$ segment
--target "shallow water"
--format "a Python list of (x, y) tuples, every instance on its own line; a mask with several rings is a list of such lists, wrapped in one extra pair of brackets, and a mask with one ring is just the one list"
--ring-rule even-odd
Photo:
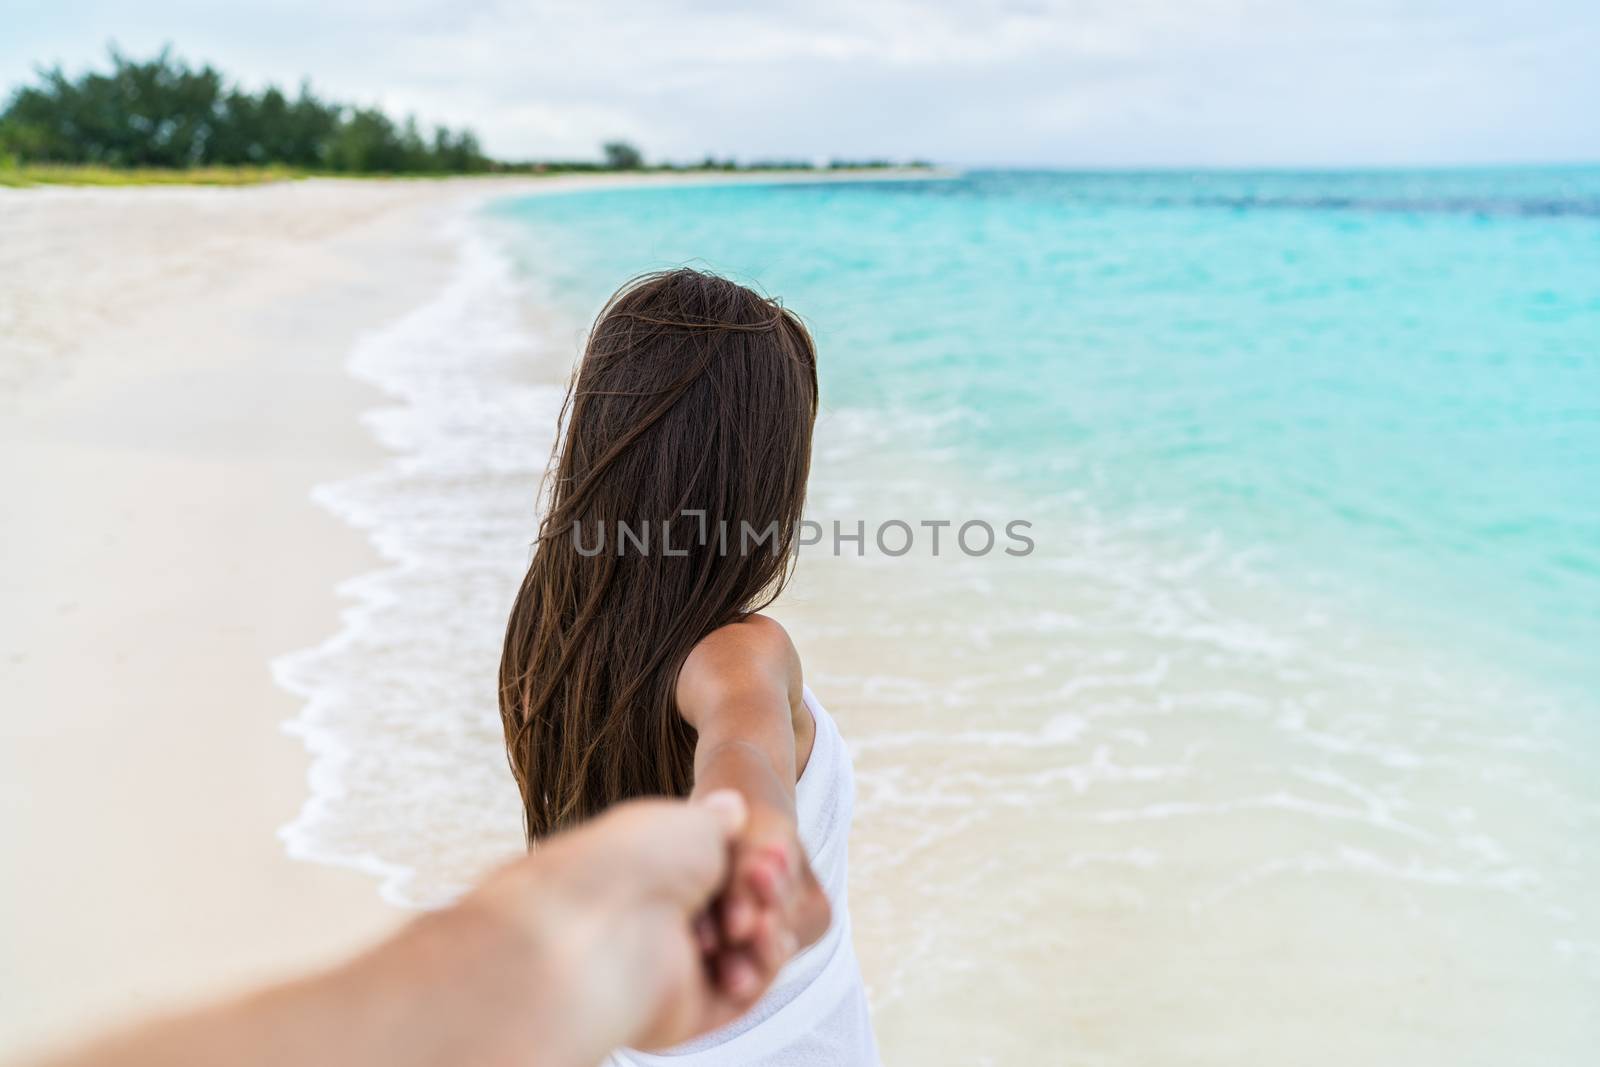
[(518, 840), (516, 793), (505, 770), (492, 688), (501, 626), (533, 532), (533, 498), (565, 372), (586, 319), (623, 276), (693, 261), (757, 282), (803, 313), (819, 338), (825, 393), (809, 511), (821, 523), (1025, 518), (1037, 548), (1024, 558), (917, 549), (903, 557), (808, 550), (779, 609), (856, 755), (860, 786), (851, 907), (883, 1045), (890, 1062), (1217, 1062), (1574, 1063), (1600, 1042), (1600, 856), (1595, 694), (1600, 617), (1600, 172), (1569, 170), (1374, 175), (976, 175), (953, 182), (593, 191), (500, 204), (463, 236), (463, 269), (453, 290), (361, 345), (352, 367), (397, 397), (371, 424), (397, 458), (374, 476), (319, 490), (323, 502), (369, 532), (395, 566), (351, 583), (352, 613), (340, 638), (280, 663), (281, 677), (312, 700), (298, 727), (320, 753), (312, 805), (285, 834), (297, 855), (374, 869), (397, 900), (434, 902)]

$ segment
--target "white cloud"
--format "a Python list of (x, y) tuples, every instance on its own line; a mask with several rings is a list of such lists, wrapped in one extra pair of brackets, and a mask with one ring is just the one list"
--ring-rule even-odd
[(167, 40), (248, 80), (297, 81), (306, 74), (325, 92), (477, 128), (492, 151), (510, 157), (591, 157), (602, 138), (630, 136), (655, 157), (691, 158), (708, 151), (744, 156), (911, 155), (962, 162), (1067, 163), (1357, 163), (1600, 157), (1600, 140), (1587, 103), (1600, 98), (1600, 76), (1590, 58), (1600, 44), (1600, 10), (1586, 0), (1538, 0), (1515, 7), (1486, 0), (1321, 0), (967, 0), (958, 4), (896, 0), (787, 0), (761, 5), (704, 0), (551, 2), (206, 4), (152, 0), (137, 6), (0, 0), (10, 32), (0, 44), (0, 79), (20, 80), (33, 60), (61, 58), (76, 66), (94, 60), (112, 36), (139, 54)]

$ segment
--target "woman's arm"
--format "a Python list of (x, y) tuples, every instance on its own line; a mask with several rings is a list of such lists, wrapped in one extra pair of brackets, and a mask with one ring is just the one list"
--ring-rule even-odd
[(804, 725), (804, 756), (808, 756), (814, 731), (807, 715), (800, 724), (794, 710), (800, 705), (802, 684), (799, 658), (785, 630), (766, 616), (753, 615), (748, 620), (718, 629), (695, 646), (680, 672), (676, 695), (681, 712), (698, 733), (695, 793), (709, 792), (721, 786), (738, 786), (750, 801), (760, 801), (792, 816), (796, 782), (804, 763), (797, 734)]
[(721, 900), (718, 924), (722, 947), (717, 956), (723, 980), (732, 992), (766, 983), (798, 949), (815, 941), (828, 929), (829, 906), (800, 845), (795, 810), (795, 786), (814, 742), (814, 723), (801, 705), (802, 680), (799, 658), (785, 631), (774, 621), (755, 614), (745, 621), (720, 628), (699, 643), (685, 662), (676, 686), (680, 711), (697, 731), (694, 795), (732, 788), (744, 796), (750, 817), (734, 845), (733, 876)]

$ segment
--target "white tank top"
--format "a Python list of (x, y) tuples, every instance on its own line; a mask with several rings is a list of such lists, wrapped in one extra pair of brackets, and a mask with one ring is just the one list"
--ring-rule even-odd
[(792, 959), (780, 972), (772, 987), (744, 1016), (721, 1029), (664, 1052), (650, 1054), (619, 1048), (606, 1063), (609, 1067), (874, 1067), (879, 1063), (862, 980), (852, 945), (847, 896), (847, 843), (854, 805), (854, 779), (851, 761), (835, 723), (807, 686), (802, 697), (816, 724), (814, 747), (795, 789), (799, 837), (833, 910), (830, 926), (822, 938)]

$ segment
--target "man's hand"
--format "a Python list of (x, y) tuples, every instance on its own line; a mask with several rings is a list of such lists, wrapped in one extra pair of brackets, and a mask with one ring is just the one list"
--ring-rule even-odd
[(737, 793), (724, 790), (688, 804), (672, 801), (639, 801), (618, 806), (577, 831), (549, 839), (528, 859), (502, 870), (461, 903), (460, 908), (500, 916), (529, 941), (552, 985), (528, 992), (544, 1000), (544, 1012), (558, 1011), (595, 1036), (594, 1044), (577, 1052), (603, 1055), (618, 1044), (663, 1048), (730, 1022), (754, 1003), (768, 983), (741, 989), (737, 996), (716, 980), (695, 930), (728, 878), (732, 840), (746, 822), (745, 805)]
[(712, 900), (727, 884), (733, 840), (747, 820), (744, 802), (736, 793), (721, 792), (694, 801), (640, 801), (620, 805), (582, 828), (551, 838), (535, 852), (506, 866), (452, 907), (420, 917), (376, 948), (327, 972), (119, 1034), (52, 1063), (59, 1067), (362, 1067), (593, 1067), (618, 1045), (657, 1047), (676, 1043), (735, 1019), (766, 989), (766, 981), (733, 996), (719, 981), (697, 938)]

